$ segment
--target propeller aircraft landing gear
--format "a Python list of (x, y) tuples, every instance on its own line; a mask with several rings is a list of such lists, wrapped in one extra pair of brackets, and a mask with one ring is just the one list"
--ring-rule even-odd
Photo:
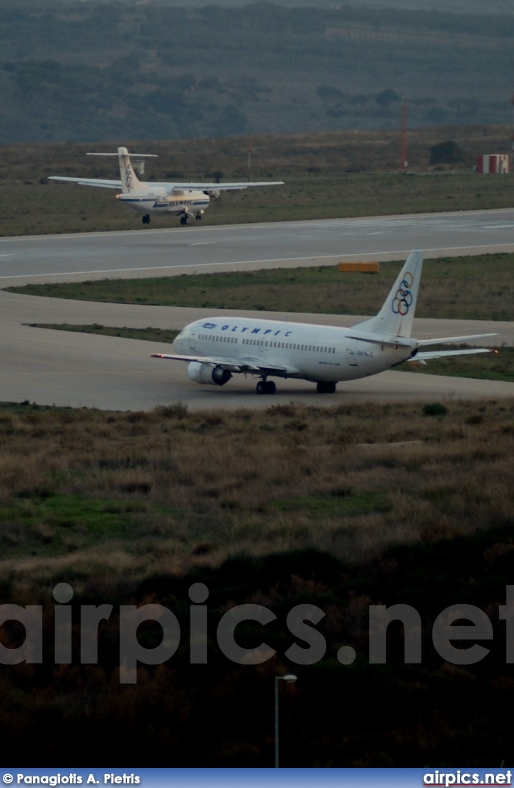
[(189, 218), (187, 214), (181, 216), (180, 222), (182, 226), (184, 226), (188, 225)]
[(142, 223), (145, 224), (150, 224), (150, 215), (147, 214), (142, 216)]

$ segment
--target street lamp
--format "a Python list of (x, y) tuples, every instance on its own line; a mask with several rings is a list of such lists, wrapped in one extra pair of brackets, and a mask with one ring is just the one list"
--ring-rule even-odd
[(278, 682), (282, 680), (293, 684), (297, 680), (297, 676), (292, 674), (287, 674), (283, 676), (275, 676), (275, 768), (279, 768), (279, 709), (278, 696)]

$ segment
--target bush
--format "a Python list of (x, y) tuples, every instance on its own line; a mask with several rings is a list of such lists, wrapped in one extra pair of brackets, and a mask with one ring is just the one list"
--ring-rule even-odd
[(433, 416), (442, 415), (446, 415), (448, 412), (448, 408), (440, 403), (437, 402), (433, 403), (424, 405), (422, 409), (424, 414)]
[(454, 141), (450, 140), (448, 141), (441, 142), (431, 147), (430, 155), (430, 164), (448, 164), (465, 162), (465, 151)]

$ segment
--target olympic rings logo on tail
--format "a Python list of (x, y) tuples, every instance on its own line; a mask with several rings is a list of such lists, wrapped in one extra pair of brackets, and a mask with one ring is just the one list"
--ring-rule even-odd
[(130, 190), (132, 186), (132, 175), (131, 168), (130, 164), (126, 164), (125, 167), (125, 182), (126, 188)]
[(406, 272), (405, 277), (402, 281), (398, 289), (392, 302), (392, 310), (394, 314), (398, 314), (404, 316), (408, 313), (409, 309), (413, 302), (413, 296), (411, 290), (408, 288), (412, 287), (413, 281), (413, 276), (410, 272)]

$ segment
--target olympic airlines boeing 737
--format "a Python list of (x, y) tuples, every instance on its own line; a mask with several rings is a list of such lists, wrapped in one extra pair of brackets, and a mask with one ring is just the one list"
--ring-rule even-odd
[(156, 358), (188, 362), (188, 376), (197, 383), (224, 385), (237, 373), (247, 373), (260, 377), (256, 390), (258, 394), (274, 394), (277, 386), (267, 377), (295, 378), (316, 382), (318, 393), (335, 393), (337, 382), (374, 375), (409, 360), (424, 363), (430, 359), (474, 353), (495, 352), (485, 348), (420, 351), (425, 346), (447, 343), (453, 343), (496, 335), (490, 334), (419, 340), (410, 338), (423, 262), (423, 252), (412, 251), (377, 316), (349, 328), (336, 327), (230, 316), (207, 318), (195, 321), (184, 328), (172, 343), (178, 354), (152, 354)]
[[(86, 155), (105, 156), (118, 156), (121, 180), (109, 180), (56, 176), (49, 176), (50, 180), (70, 182), (88, 186), (117, 189), (122, 191), (115, 197), (141, 214), (143, 224), (149, 224), (151, 215), (169, 214), (179, 216), (182, 225), (187, 225), (190, 217), (194, 216), (196, 220), (200, 220), (209, 205), (211, 197), (218, 197), (222, 190), (240, 190), (252, 187), (282, 185), (284, 182), (243, 182), (219, 184), (215, 183), (173, 183), (141, 182), (133, 170), (126, 147), (119, 147), (117, 153), (90, 153)], [(154, 154), (133, 154), (134, 159), (154, 158)]]

